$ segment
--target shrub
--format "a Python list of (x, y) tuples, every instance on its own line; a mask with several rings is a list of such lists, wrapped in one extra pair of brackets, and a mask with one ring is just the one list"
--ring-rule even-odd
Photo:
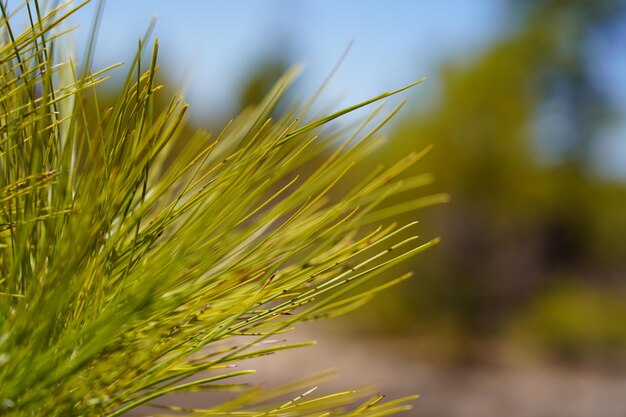
[[(93, 37), (80, 67), (67, 54), (63, 43), (63, 22), (82, 5), (62, 4), (47, 12), (35, 0), (21, 5), (31, 24), (19, 35), (12, 28), (10, 11), (3, 5), (0, 96), (0, 414), (7, 416), (118, 416), (170, 393), (204, 389), (224, 389), (236, 392), (232, 398), (207, 410), (182, 410), (191, 415), (329, 415), (384, 416), (407, 408), (406, 398), (384, 403), (379, 395), (366, 399), (360, 390), (304, 399), (307, 380), (274, 389), (241, 386), (250, 371), (229, 369), (243, 360), (306, 344), (258, 344), (302, 321), (342, 314), (364, 304), (379, 291), (408, 278), (408, 273), (373, 287), (359, 287), (409, 257), (435, 244), (436, 240), (419, 244), (416, 237), (398, 238), (416, 224), (376, 226), (382, 215), (378, 206), (386, 197), (418, 187), (422, 181), (398, 181), (398, 176), (426, 153), (412, 153), (387, 170), (377, 169), (336, 198), (328, 196), (350, 168), (375, 148), (379, 130), (398, 109), (370, 128), (377, 110), (353, 132), (321, 130), (327, 123), (351, 111), (404, 90), (389, 93), (315, 120), (304, 114), (309, 105), (293, 108), (277, 121), (269, 116), (298, 71), (288, 71), (260, 105), (247, 111), (226, 126), (216, 139), (201, 131), (181, 141), (187, 105), (176, 94), (162, 111), (155, 111), (158, 42), (154, 43), (148, 64), (141, 59), (147, 41), (143, 38), (115, 104), (105, 109), (97, 105), (97, 85), (105, 79), (110, 68), (92, 72)], [(324, 156), (323, 163), (305, 175), (308, 161)], [(295, 399), (281, 403), (281, 396), (291, 391)]]
[(512, 322), (510, 332), (519, 342), (531, 345), (556, 356), (565, 361), (593, 361), (603, 365), (618, 366), (623, 352), (626, 347), (626, 308), (620, 296), (573, 279), (562, 279), (552, 286), (525, 309), (520, 312)]

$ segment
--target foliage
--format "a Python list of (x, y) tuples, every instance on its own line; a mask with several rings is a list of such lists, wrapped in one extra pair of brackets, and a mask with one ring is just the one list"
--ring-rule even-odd
[[(206, 410), (169, 409), (195, 415), (348, 415), (381, 416), (407, 409), (406, 398), (383, 403), (381, 395), (363, 399), (366, 392), (350, 391), (309, 399), (305, 381), (271, 389), (244, 386), (249, 370), (231, 371), (232, 367), (246, 359), (301, 346), (268, 342), (273, 335), (287, 332), (298, 322), (343, 314), (368, 302), (377, 292), (407, 279), (408, 273), (374, 287), (359, 287), (411, 256), (435, 244), (436, 240), (420, 244), (416, 236), (400, 239), (399, 235), (415, 228), (415, 223), (378, 225), (393, 210), (376, 208), (387, 197), (414, 190), (423, 183), (412, 179), (402, 182), (396, 179), (427, 152), (409, 153), (389, 169), (376, 168), (336, 199), (328, 194), (351, 168), (376, 148), (379, 130), (399, 108), (376, 123), (382, 105), (355, 130), (321, 128), (346, 113), (404, 90), (387, 93), (339, 112), (312, 119), (305, 112), (309, 104), (287, 111), (278, 121), (268, 118), (298, 70), (289, 71), (258, 106), (244, 111), (214, 139), (202, 131), (182, 141), (186, 107), (180, 96), (174, 96), (162, 112), (154, 111), (158, 41), (146, 65), (143, 52), (149, 32), (142, 41), (117, 100), (111, 107), (97, 107), (97, 85), (106, 79), (110, 68), (93, 72), (90, 65), (99, 14), (82, 65), (76, 66), (63, 43), (64, 22), (80, 7), (65, 3), (45, 11), (36, 0), (20, 5), (31, 24), (19, 35), (11, 28), (11, 12), (2, 4), (0, 157), (0, 414), (7, 416), (118, 416), (170, 393), (203, 389), (239, 392), (229, 400)], [(302, 169), (309, 160), (330, 150), (323, 163), (310, 172)], [(294, 391), (295, 398), (286, 402), (279, 399)], [(185, 145), (169, 157), (175, 143)]]
[[(470, 362), (492, 358), (483, 345), (510, 333), (507, 329), (521, 311), (531, 312), (536, 299), (564, 276), (587, 283), (588, 287), (624, 298), (624, 264), (626, 247), (623, 243), (626, 225), (622, 210), (626, 201), (625, 183), (598, 174), (607, 170), (600, 150), (612, 122), (623, 119), (623, 113), (607, 97), (608, 85), (597, 70), (609, 61), (600, 62), (592, 47), (617, 39), (613, 34), (626, 22), (626, 8), (624, 2), (543, 0), (526, 2), (508, 1), (502, 2), (508, 24), (506, 32), (470, 59), (449, 62), (442, 67), (438, 99), (428, 98), (428, 111), (409, 115), (396, 126), (387, 154), (376, 154), (391, 161), (412, 147), (431, 141), (438, 151), (425, 161), (428, 170), (437, 172), (437, 185), (454, 195), (454, 203), (424, 214), (424, 227), (442, 233), (446, 238), (432, 255), (414, 260), (427, 277), (409, 291), (403, 289), (398, 295), (414, 314), (404, 314), (404, 322), (395, 321), (398, 327), (451, 339), (458, 348), (451, 359)], [(583, 336), (578, 341), (580, 351), (593, 356), (599, 343), (589, 343)], [(595, 315), (599, 329), (612, 318)], [(574, 303), (570, 304), (572, 318), (581, 314)], [(551, 349), (556, 345), (547, 343), (542, 346)]]
[(622, 297), (594, 288), (587, 284), (570, 280), (561, 282), (534, 300), (528, 311), (520, 312), (511, 326), (513, 337), (523, 344), (535, 344), (558, 354), (561, 358), (572, 361), (584, 359), (588, 352), (594, 352), (610, 359), (614, 365), (620, 364), (620, 357), (626, 344), (626, 309)]

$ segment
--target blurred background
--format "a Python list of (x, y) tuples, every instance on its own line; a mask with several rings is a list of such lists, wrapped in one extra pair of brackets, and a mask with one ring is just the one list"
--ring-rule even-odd
[[(182, 87), (191, 106), (191, 125), (215, 132), (240, 110), (259, 101), (277, 78), (294, 63), (306, 63), (305, 71), (291, 95), (308, 98), (323, 81), (351, 42), (353, 46), (319, 102), (340, 108), (427, 76), (429, 81), (408, 92), (409, 103), (386, 131), (387, 141), (372, 163), (390, 163), (432, 142), (436, 148), (415, 170), (435, 173), (437, 179), (423, 193), (449, 192), (453, 202), (409, 213), (402, 221), (418, 218), (423, 237), (442, 236), (442, 243), (404, 268), (416, 270), (415, 278), (361, 310), (339, 320), (304, 327), (294, 338), (320, 340), (320, 346), (259, 362), (264, 380), (273, 382), (331, 367), (339, 367), (343, 376), (333, 384), (346, 388), (372, 381), (392, 396), (419, 392), (422, 396), (409, 415), (428, 416), (624, 416), (626, 400), (626, 2), (618, 0), (457, 0), (434, 2), (403, 1), (247, 0), (232, 2), (141, 0), (108, 0), (96, 49), (95, 67), (104, 67), (132, 54), (152, 15), (159, 15), (155, 32), (159, 39), (163, 80), (172, 91)], [(79, 13), (74, 22), (83, 25), (74, 33), (77, 49), (82, 51), (93, 13), (92, 5)]]

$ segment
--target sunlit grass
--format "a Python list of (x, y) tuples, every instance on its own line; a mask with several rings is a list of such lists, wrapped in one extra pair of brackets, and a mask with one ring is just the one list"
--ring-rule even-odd
[[(294, 69), (285, 75), (259, 106), (248, 110), (228, 124), (216, 138), (200, 131), (188, 140), (181, 140), (187, 106), (177, 94), (162, 111), (155, 111), (158, 42), (153, 44), (148, 62), (141, 61), (144, 39), (113, 107), (98, 107), (96, 85), (106, 79), (108, 70), (90, 71), (93, 41), (81, 65), (63, 57), (63, 23), (77, 8), (66, 3), (47, 12), (35, 1), (22, 5), (32, 24), (18, 35), (10, 26), (9, 12), (4, 5), (0, 49), (0, 414), (8, 416), (118, 416), (170, 393), (219, 388), (235, 392), (233, 399), (204, 410), (158, 407), (157, 412), (185, 411), (194, 415), (351, 415), (380, 416), (407, 409), (406, 399), (384, 402), (380, 396), (364, 397), (368, 392), (350, 391), (315, 398), (309, 380), (271, 389), (247, 386), (245, 362), (236, 370), (229, 369), (247, 359), (304, 345), (258, 344), (302, 321), (342, 314), (363, 305), (379, 291), (407, 279), (410, 275), (388, 276), (376, 286), (361, 286), (437, 242), (404, 237), (416, 223), (399, 226), (386, 220), (395, 212), (408, 210), (405, 206), (377, 208), (389, 196), (413, 191), (425, 183), (419, 178), (397, 179), (429, 150), (410, 154), (390, 168), (375, 170), (356, 185), (341, 181), (345, 174), (377, 146), (379, 130), (397, 110), (377, 124), (369, 117), (353, 132), (319, 130), (333, 119), (403, 90), (391, 92), (319, 119), (311, 119), (296, 106), (279, 120), (270, 119), (273, 109), (298, 72)], [(323, 157), (321, 165), (312, 167), (310, 160)], [(278, 400), (291, 392), (292, 401)]]

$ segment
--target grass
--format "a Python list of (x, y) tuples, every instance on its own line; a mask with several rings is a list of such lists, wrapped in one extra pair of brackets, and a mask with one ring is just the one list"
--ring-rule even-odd
[[(0, 64), (0, 416), (120, 416), (150, 402), (163, 415), (184, 411), (187, 415), (300, 416), (347, 415), (382, 416), (407, 409), (408, 398), (383, 402), (382, 397), (357, 390), (315, 397), (309, 380), (272, 388), (245, 385), (252, 370), (232, 370), (247, 359), (298, 347), (304, 344), (263, 343), (305, 321), (339, 315), (361, 306), (383, 289), (407, 279), (410, 274), (388, 277), (387, 270), (435, 244), (436, 240), (423, 242), (416, 237), (399, 238), (415, 228), (415, 222), (399, 226), (387, 220), (394, 207), (379, 208), (387, 197), (417, 189), (424, 181), (397, 179), (429, 150), (410, 154), (390, 168), (375, 170), (359, 183), (345, 183), (344, 176), (379, 144), (379, 129), (398, 111), (394, 109), (377, 124), (372, 116), (351, 132), (322, 128), (335, 118), (401, 91), (391, 92), (327, 116), (312, 118), (296, 105), (281, 118), (272, 120), (273, 110), (298, 71), (289, 71), (257, 107), (246, 110), (214, 138), (202, 131), (183, 139), (187, 104), (176, 94), (161, 111), (155, 110), (158, 41), (147, 50), (149, 32), (142, 41), (117, 99), (112, 107), (98, 107), (97, 86), (108, 77), (109, 68), (95, 72), (90, 68), (101, 9), (99, 5), (91, 41), (80, 65), (68, 56), (63, 36), (69, 16), (85, 4), (64, 3), (45, 7), (32, 0), (12, 11), (2, 4)], [(167, 394), (201, 390), (232, 390), (232, 398), (202, 411), (167, 406)], [(17, 9), (31, 22), (19, 35), (11, 26)], [(386, 279), (375, 286), (363, 285), (382, 275)], [(323, 158), (323, 163), (311, 170), (313, 158)]]

